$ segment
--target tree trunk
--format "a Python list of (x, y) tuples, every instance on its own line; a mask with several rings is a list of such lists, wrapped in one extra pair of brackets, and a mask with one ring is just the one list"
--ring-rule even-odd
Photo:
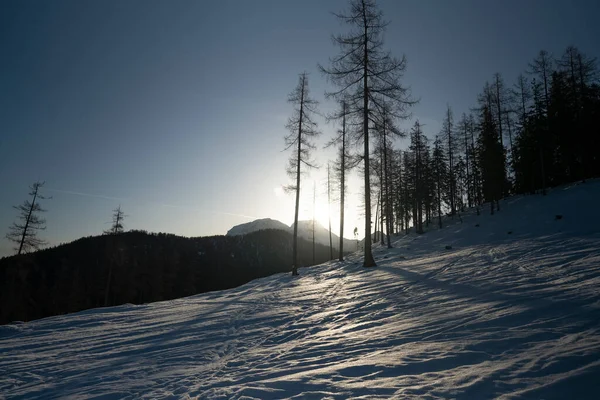
[(297, 170), (296, 183), (296, 192), (295, 213), (294, 222), (293, 245), (293, 258), (292, 275), (298, 275), (298, 260), (297, 247), (299, 206), (300, 192), (300, 185), (301, 153), (301, 144), (302, 126), (304, 98), (304, 79), (303, 77), (302, 85), (300, 107), (298, 138)]
[(341, 166), (341, 174), (340, 195), (341, 199), (340, 204), (340, 234), (339, 257), (339, 261), (343, 261), (343, 248), (344, 240), (343, 236), (344, 226), (344, 208), (345, 186), (345, 145), (346, 123), (346, 104), (347, 103), (343, 102), (343, 110), (342, 133), (342, 143)]
[(38, 187), (36, 185), (34, 192), (34, 194), (31, 206), (26, 219), (25, 224), (21, 238), (21, 239), (17, 255), (21, 254), (25, 239), (27, 235), (28, 228), (31, 217), (35, 204), (35, 203), (37, 196), (38, 191)]
[(332, 234), (331, 227), (331, 201), (330, 197), (331, 192), (330, 187), (330, 166), (328, 162), (328, 179), (327, 183), (328, 203), (328, 222), (329, 240), (330, 256), (330, 260), (334, 259), (333, 258)]
[(364, 50), (363, 79), (363, 126), (364, 148), (364, 163), (365, 167), (364, 174), (365, 198), (365, 231), (363, 267), (374, 267), (376, 264), (372, 254), (371, 235), (371, 205), (369, 157), (369, 138), (368, 99), (368, 27), (365, 7), (363, 7), (363, 23), (364, 29), (363, 46)]

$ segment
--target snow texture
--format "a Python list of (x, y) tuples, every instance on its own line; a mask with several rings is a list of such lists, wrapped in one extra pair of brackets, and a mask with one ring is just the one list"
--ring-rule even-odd
[(0, 326), (0, 398), (39, 398), (302, 399), (392, 398), (407, 399), (596, 399), (600, 390), (600, 214), (600, 181), (589, 182), (555, 189), (547, 196), (521, 196), (503, 201), (501, 211), (493, 216), (468, 212), (461, 223), (455, 217), (444, 229), (396, 238), (393, 249), (375, 247), (376, 268), (363, 269), (359, 254), (349, 256), (347, 260), (301, 269), (299, 278), (284, 273), (260, 279), (235, 289), (140, 306), (129, 305), (99, 309), (23, 323)]

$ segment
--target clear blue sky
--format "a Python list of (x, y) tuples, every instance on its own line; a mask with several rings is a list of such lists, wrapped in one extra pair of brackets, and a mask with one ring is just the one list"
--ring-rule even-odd
[[(4, 234), (17, 214), (12, 207), (27, 199), (28, 185), (38, 179), (47, 181), (44, 193), (54, 198), (45, 202), (48, 229), (40, 235), (54, 245), (106, 230), (112, 209), (120, 204), (127, 214), (126, 227), (191, 236), (223, 234), (232, 226), (259, 217), (270, 217), (289, 224), (293, 219), (293, 196), (282, 196), (276, 188), (289, 182), (284, 170), (288, 154), (282, 152), (285, 121), (291, 110), (285, 99), (296, 84), (298, 72), (309, 71), (311, 92), (322, 102), (324, 112), (333, 107), (322, 98), (327, 85), (315, 67), (336, 53), (329, 36), (345, 30), (329, 12), (346, 9), (345, 0), (161, 1), (59, 1), (1, 0), (0, 5), (0, 230)], [(447, 102), (457, 115), (471, 108), (484, 83), (499, 71), (510, 85), (542, 48), (558, 56), (572, 43), (591, 56), (600, 56), (598, 19), (600, 7), (597, 1), (570, 1), (538, 0), (493, 2), (473, 0), (386, 0), (379, 3), (391, 25), (386, 34), (387, 45), (395, 55), (408, 57), (407, 83), (421, 102), (413, 111), (431, 137), (437, 133)], [(312, 180), (317, 180), (320, 221), (326, 220), (323, 170), (307, 177), (300, 218), (309, 219), (312, 214)], [(358, 211), (360, 184), (353, 179), (347, 235), (361, 223)], [(336, 127), (323, 123), (323, 143), (330, 137)], [(10, 254), (10, 242), (0, 240), (0, 256)], [(320, 151), (316, 156), (323, 165), (333, 155)]]

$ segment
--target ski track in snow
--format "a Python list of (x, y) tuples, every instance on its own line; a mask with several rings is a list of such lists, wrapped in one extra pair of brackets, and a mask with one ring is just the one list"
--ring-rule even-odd
[[(207, 399), (412, 398), (419, 399), (474, 398), (527, 399), (596, 398), (600, 388), (600, 236), (597, 227), (600, 217), (594, 206), (600, 198), (600, 181), (555, 190), (547, 197), (519, 197), (507, 200), (498, 214), (476, 216), (473, 210), (439, 231), (399, 237), (392, 250), (377, 246), (373, 251), (379, 267), (364, 270), (358, 253), (344, 261), (303, 269), (296, 279), (285, 273), (256, 280), (238, 288), (146, 305), (124, 305), (0, 327), (0, 398), (138, 398)], [(558, 213), (565, 215), (562, 221), (553, 220)]]

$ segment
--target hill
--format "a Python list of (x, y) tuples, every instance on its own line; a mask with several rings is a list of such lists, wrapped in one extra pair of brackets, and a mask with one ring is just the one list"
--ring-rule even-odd
[[(268, 218), (265, 218), (234, 226), (227, 232), (227, 236), (236, 236), (267, 229), (276, 229), (288, 232), (293, 233), (294, 224), (288, 226), (279, 221)], [(315, 225), (315, 242), (325, 246), (330, 246), (329, 230), (317, 222)], [(313, 220), (298, 221), (298, 236), (312, 242), (312, 238)], [(344, 238), (344, 250), (356, 250), (356, 241)], [(332, 232), (332, 243), (335, 250), (339, 249), (339, 236)]]
[(600, 354), (600, 212), (596, 205), (600, 197), (600, 181), (554, 189), (548, 196), (521, 196), (502, 201), (500, 212), (493, 216), (471, 210), (460, 221), (448, 219), (444, 228), (418, 236), (413, 234), (396, 238), (393, 249), (374, 247), (377, 268), (363, 269), (359, 254), (349, 256), (346, 262), (331, 262), (302, 270), (296, 279), (285, 273), (259, 279), (234, 289), (141, 306), (125, 305), (0, 327), (0, 392), (9, 397), (55, 397), (251, 399), (301, 398), (504, 399), (595, 399), (599, 390)]
[(276, 229), (288, 232), (290, 231), (290, 227), (279, 221), (268, 218), (259, 219), (246, 223), (235, 226), (229, 230), (226, 234), (226, 236), (233, 236), (242, 235), (262, 230), (271, 229)]
[[(268, 229), (255, 232), (242, 236), (222, 236), (187, 238), (169, 234), (154, 234), (138, 231), (134, 231), (115, 236), (107, 235), (79, 239), (71, 243), (25, 255), (0, 259), (0, 324), (18, 320), (25, 321), (103, 306), (129, 303), (140, 304), (177, 298), (199, 293), (236, 287), (253, 279), (291, 270), (292, 248), (292, 235), (288, 232)], [(312, 242), (299, 239), (299, 260), (302, 265), (311, 265), (313, 258)], [(329, 247), (318, 245), (315, 250), (317, 263), (330, 259)]]

